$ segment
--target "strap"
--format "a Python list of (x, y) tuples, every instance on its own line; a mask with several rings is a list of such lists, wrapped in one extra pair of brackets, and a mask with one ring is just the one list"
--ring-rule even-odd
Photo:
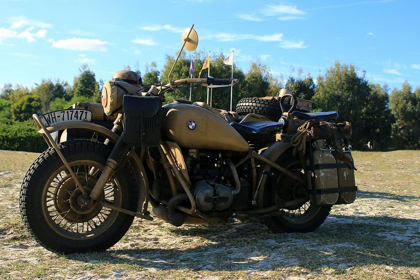
[(353, 162), (342, 153), (341, 153), (334, 151), (332, 153), (335, 158), (345, 163), (350, 169), (357, 170)]
[(345, 187), (322, 189), (317, 189), (316, 192), (318, 194), (325, 194), (338, 193), (351, 192), (355, 192), (358, 190), (357, 186), (353, 186), (349, 187)]
[(127, 94), (129, 94), (128, 90), (126, 89), (122, 86), (116, 82), (114, 82), (114, 85), (121, 89)]
[[(314, 170), (325, 169), (330, 169), (345, 168), (349, 168), (349, 166), (345, 163), (332, 163), (330, 164), (314, 164)], [(312, 171), (311, 167), (309, 166), (307, 166), (306, 170), (308, 170)]]
[(111, 112), (109, 115), (112, 115), (122, 109), (122, 106), (120, 106), (120, 107)]
[[(310, 170), (309, 168), (311, 183), (312, 191), (311, 196), (312, 194), (312, 200), (314, 204), (314, 206), (317, 206), (316, 191), (316, 184), (314, 170), (314, 163), (312, 147), (311, 146), (313, 145), (307, 145), (306, 148), (308, 154), (310, 166)], [(312, 143), (311, 141), (310, 143)]]

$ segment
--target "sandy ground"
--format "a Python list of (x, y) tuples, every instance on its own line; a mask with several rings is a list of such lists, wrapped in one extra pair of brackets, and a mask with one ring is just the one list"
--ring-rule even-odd
[[(24, 163), (11, 163), (0, 170), (0, 275), (3, 279), (12, 278), (97, 279), (106, 278), (129, 279), (139, 278), (174, 279), (319, 279), (358, 279), (375, 277), (379, 279), (420, 279), (420, 208), (419, 185), (410, 183), (400, 186), (389, 177), (381, 180), (367, 176), (367, 171), (373, 167), (369, 161), (359, 163), (363, 179), (356, 179), (360, 189), (358, 198), (354, 204), (335, 206), (324, 224), (316, 232), (305, 234), (273, 234), (263, 225), (249, 221), (243, 222), (232, 220), (229, 224), (217, 225), (188, 225), (177, 228), (157, 220), (149, 222), (136, 219), (132, 227), (122, 240), (106, 252), (102, 253), (63, 256), (51, 253), (40, 246), (28, 235), (19, 215), (18, 192), (26, 168)], [(16, 153), (25, 160), (33, 159), (36, 155)], [(11, 156), (10, 152), (1, 151), (0, 156), (5, 158)], [(420, 164), (417, 175), (420, 179)]]

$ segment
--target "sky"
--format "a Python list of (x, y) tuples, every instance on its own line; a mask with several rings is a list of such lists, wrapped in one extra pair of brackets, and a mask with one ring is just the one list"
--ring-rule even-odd
[(156, 61), (158, 71), (163, 68), (166, 55), (175, 56), (182, 44), (181, 35), (184, 29), (194, 24), (199, 37), (198, 50), (212, 55), (222, 53), (226, 56), (234, 51), (234, 64), (245, 72), (249, 70), (251, 63), (258, 61), (268, 67), (274, 77), (286, 79), (290, 76), (297, 77), (300, 68), (305, 75), (309, 73), (315, 79), (322, 75), (338, 61), (342, 64), (353, 64), (360, 75), (364, 75), (369, 82), (400, 89), (405, 80), (414, 88), (420, 87), (420, 1), (414, 0), (305, 0), (293, 1), (187, 0), (148, 1), (140, 0), (112, 1), (80, 0), (0, 0), (0, 89), (7, 83), (19, 84), (30, 88), (44, 79), (60, 80), (72, 83), (84, 63), (96, 74), (96, 79), (109, 80), (115, 72), (129, 66), (144, 73), (146, 65)]

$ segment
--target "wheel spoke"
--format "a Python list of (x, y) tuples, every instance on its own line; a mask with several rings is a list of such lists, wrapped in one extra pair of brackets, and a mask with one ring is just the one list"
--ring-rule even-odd
[[(106, 230), (108, 221), (113, 212), (113, 211), (105, 207), (99, 206), (95, 204), (90, 205), (91, 210), (80, 204), (80, 199), (78, 198), (81, 194), (73, 180), (64, 170), (59, 170), (51, 180), (46, 190), (44, 202), (45, 208), (48, 214), (48, 219), (50, 219), (53, 227), (56, 227), (56, 231), (62, 232), (62, 234), (76, 234), (81, 238), (88, 233), (96, 235)], [(76, 175), (81, 181), (85, 181), (85, 187), (90, 192), (102, 172), (98, 166), (84, 163), (78, 164), (74, 164), (70, 167)], [(101, 199), (113, 205), (116, 199), (120, 196), (118, 184), (115, 178), (111, 178), (109, 183), (105, 187)]]

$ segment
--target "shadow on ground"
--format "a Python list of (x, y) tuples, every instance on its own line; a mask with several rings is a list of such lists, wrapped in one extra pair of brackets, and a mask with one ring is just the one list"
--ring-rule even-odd
[(381, 265), (413, 267), (419, 267), (420, 232), (419, 221), (414, 219), (399, 219), (387, 217), (365, 217), (332, 215), (321, 228), (312, 233), (274, 234), (262, 225), (254, 223), (211, 225), (196, 227), (184, 227), (171, 229), (171, 233), (184, 242), (188, 242), (188, 236), (198, 236), (210, 241), (211, 245), (204, 245), (196, 244), (195, 248), (183, 250), (175, 248), (156, 248), (151, 244), (142, 249), (112, 250), (99, 254), (71, 255), (67, 258), (88, 262), (95, 259), (104, 264), (118, 264), (123, 263), (161, 270), (178, 270), (183, 269), (217, 271), (264, 270), (273, 270), (295, 266), (299, 266), (315, 272), (320, 271), (326, 267), (342, 270), (348, 267), (370, 265)]

